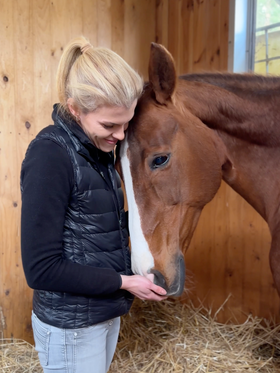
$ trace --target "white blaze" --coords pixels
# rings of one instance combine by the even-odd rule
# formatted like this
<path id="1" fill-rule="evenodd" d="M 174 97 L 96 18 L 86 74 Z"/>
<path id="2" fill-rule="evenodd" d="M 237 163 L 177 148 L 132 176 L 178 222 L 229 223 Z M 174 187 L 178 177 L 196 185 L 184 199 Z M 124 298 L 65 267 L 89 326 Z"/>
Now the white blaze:
<path id="1" fill-rule="evenodd" d="M 133 186 L 132 178 L 130 168 L 130 163 L 127 154 L 128 146 L 127 139 L 124 139 L 121 145 L 120 153 L 122 170 L 127 198 L 129 213 L 129 227 L 131 244 L 132 266 L 132 270 L 134 274 L 139 274 L 147 277 L 148 272 L 154 265 L 154 260 L 149 248 L 148 244 L 143 234 L 139 212 L 138 207 L 136 203 Z"/>

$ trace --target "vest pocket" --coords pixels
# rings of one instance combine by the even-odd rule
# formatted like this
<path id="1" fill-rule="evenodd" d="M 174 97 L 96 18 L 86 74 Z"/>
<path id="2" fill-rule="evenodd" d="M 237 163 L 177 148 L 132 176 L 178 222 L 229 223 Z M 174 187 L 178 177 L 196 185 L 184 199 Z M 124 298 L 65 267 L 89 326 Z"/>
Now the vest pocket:
<path id="1" fill-rule="evenodd" d="M 36 315 L 32 312 L 32 324 L 33 332 L 35 343 L 35 348 L 38 353 L 38 355 L 40 362 L 42 366 L 43 367 L 48 365 L 49 355 L 49 348 L 50 336 L 51 332 L 50 331 L 50 326 L 48 329 L 48 325 L 41 322 Z"/>

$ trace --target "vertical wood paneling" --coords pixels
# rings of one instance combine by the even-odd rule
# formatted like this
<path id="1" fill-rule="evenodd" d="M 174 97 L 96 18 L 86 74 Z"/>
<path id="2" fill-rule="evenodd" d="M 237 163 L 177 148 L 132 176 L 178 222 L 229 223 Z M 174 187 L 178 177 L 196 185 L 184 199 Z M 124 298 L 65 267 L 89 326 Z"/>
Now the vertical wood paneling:
<path id="1" fill-rule="evenodd" d="M 220 0 L 220 18 L 219 25 L 220 51 L 219 57 L 220 59 L 220 70 L 222 71 L 226 71 L 228 67 L 228 46 L 229 24 L 229 1 L 224 1 Z"/>
<path id="2" fill-rule="evenodd" d="M 189 31 L 192 33 L 193 43 L 193 65 L 192 70 L 195 72 L 205 69 L 206 63 L 207 40 L 206 42 L 207 35 L 207 26 L 209 21 L 207 9 L 208 9 L 208 3 L 200 0 L 194 2 L 194 29 Z"/>
<path id="3" fill-rule="evenodd" d="M 116 0 L 111 3 L 111 12 L 112 16 L 111 19 L 111 31 L 112 49 L 117 53 L 124 56 L 124 14 L 125 8 L 123 0 Z"/>
<path id="4" fill-rule="evenodd" d="M 182 47 L 182 53 L 180 61 L 181 65 L 180 66 L 179 74 L 187 73 L 192 71 L 193 51 L 193 41 L 192 32 L 194 25 L 194 6 L 193 1 L 184 1 L 182 7 L 181 13 L 182 13 L 182 43 L 181 49 Z"/>
<path id="5" fill-rule="evenodd" d="M 99 0 L 97 3 L 97 12 L 98 16 L 97 29 L 97 45 L 104 47 L 111 48 L 111 16 L 112 16 L 110 7 L 111 5 L 111 0 Z"/>
<path id="6" fill-rule="evenodd" d="M 219 70 L 220 66 L 220 60 L 219 56 L 220 52 L 220 31 L 219 27 L 220 23 L 220 0 L 208 0 L 208 7 L 207 11 L 208 15 L 208 19 L 206 35 L 207 40 L 206 57 L 206 62 L 209 66 L 206 67 L 210 70 Z"/>
<path id="7" fill-rule="evenodd" d="M 168 29 L 169 31 L 168 24 L 168 2 L 165 0 L 157 0 L 156 3 L 156 30 L 155 41 L 163 45 L 167 48 L 168 48 Z"/>
<path id="8" fill-rule="evenodd" d="M 51 44 L 51 51 L 50 49 L 51 57 L 51 97 L 52 103 L 57 102 L 56 83 L 55 84 L 57 66 L 62 53 L 64 47 L 71 38 L 70 30 L 71 26 L 69 22 L 68 9 L 68 0 L 52 0 L 50 3 L 50 16 L 49 21 L 51 25 L 51 32 L 50 36 Z"/>
<path id="9" fill-rule="evenodd" d="M 51 97 L 52 85 L 51 86 L 52 78 L 52 71 L 51 67 L 52 55 L 51 41 L 50 37 L 51 31 L 50 13 L 51 3 L 47 0 L 39 0 L 41 1 L 32 0 L 33 18 L 33 29 L 35 30 L 33 38 L 33 69 L 34 83 L 33 94 L 34 94 L 32 111 L 34 114 L 34 123 L 31 124 L 35 127 L 34 136 L 42 127 L 42 119 L 44 123 L 49 117 L 49 123 L 51 122 L 50 113 L 50 108 L 52 105 Z M 25 149 L 28 144 L 24 144 Z M 26 112 L 30 113 L 31 109 Z"/>
<path id="10" fill-rule="evenodd" d="M 3 52 L 0 58 L 0 237 L 0 320 L 4 320 L 0 327 L 6 337 L 12 336 L 32 341 L 30 318 L 32 303 L 32 291 L 27 287 L 23 273 L 20 254 L 20 200 L 19 177 L 21 165 L 28 144 L 42 128 L 51 123 L 52 106 L 57 100 L 55 80 L 57 65 L 64 47 L 71 38 L 80 35 L 86 36 L 94 46 L 111 47 L 146 78 L 151 41 L 156 41 L 166 46 L 174 56 L 178 73 L 211 70 L 227 70 L 227 49 L 229 0 L 41 0 L 0 0 L 0 41 Z M 186 255 L 187 265 L 192 281 L 190 296 L 197 303 L 196 296 L 215 312 L 230 294 L 232 295 L 227 304 L 220 313 L 220 320 L 224 321 L 233 314 L 241 321 L 244 313 L 252 312 L 261 316 L 278 315 L 279 303 L 269 269 L 268 256 L 270 238 L 267 226 L 252 208 L 240 197 L 223 183 L 214 200 L 204 209 L 189 250 Z"/>
<path id="11" fill-rule="evenodd" d="M 138 24 L 139 19 L 138 18 L 137 9 L 136 11 L 137 6 L 142 6 L 135 0 L 128 0 L 125 4 L 125 13 L 124 36 L 124 55 L 126 60 L 129 64 L 134 66 L 138 65 L 138 60 L 139 36 L 139 32 L 140 32 Z M 137 39 L 138 43 L 135 42 Z"/>
<path id="12" fill-rule="evenodd" d="M 124 39 L 124 59 L 131 65 L 147 79 L 148 75 L 147 73 L 150 47 L 150 43 L 155 40 L 155 12 L 156 4 L 155 0 L 146 0 L 141 2 L 136 0 L 125 0 L 125 16 Z"/>
<path id="13" fill-rule="evenodd" d="M 174 2 L 169 2 L 168 11 L 168 49 L 169 51 L 172 55 L 173 56 L 176 68 L 179 70 L 180 53 L 180 40 L 181 28 L 180 30 L 181 20 L 180 14 L 181 6 L 181 0 Z M 176 27 L 173 26 L 176 25 Z"/>
<path id="14" fill-rule="evenodd" d="M 83 21 L 82 24 L 82 32 L 81 30 L 82 35 L 89 37 L 90 35 L 90 41 L 94 47 L 98 45 L 97 37 L 98 38 L 97 28 L 98 26 L 98 15 L 97 6 L 98 0 L 93 0 L 91 1 L 85 1 L 81 2 L 82 6 L 83 15 L 82 16 Z"/>
<path id="15" fill-rule="evenodd" d="M 81 2 L 74 0 L 67 0 L 67 5 L 64 11 L 65 11 L 65 16 L 67 16 L 68 20 L 68 26 L 69 30 L 70 38 L 71 39 L 82 34 L 83 26 L 83 2 Z"/>

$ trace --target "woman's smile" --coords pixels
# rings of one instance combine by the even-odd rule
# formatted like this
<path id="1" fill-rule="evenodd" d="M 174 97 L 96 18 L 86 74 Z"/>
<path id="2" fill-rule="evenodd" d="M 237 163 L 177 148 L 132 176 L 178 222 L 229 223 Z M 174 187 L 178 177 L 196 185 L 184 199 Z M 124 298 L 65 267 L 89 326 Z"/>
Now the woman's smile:
<path id="1" fill-rule="evenodd" d="M 130 108 L 115 106 L 103 106 L 96 109 L 95 111 L 87 113 L 78 112 L 74 106 L 71 98 L 67 100 L 69 109 L 74 116 L 79 118 L 79 124 L 90 139 L 97 148 L 105 152 L 109 152 L 113 150 L 118 141 L 123 140 L 125 136 L 125 130 L 127 129 L 129 121 L 132 119 L 137 101 L 137 100 L 134 101 Z"/>

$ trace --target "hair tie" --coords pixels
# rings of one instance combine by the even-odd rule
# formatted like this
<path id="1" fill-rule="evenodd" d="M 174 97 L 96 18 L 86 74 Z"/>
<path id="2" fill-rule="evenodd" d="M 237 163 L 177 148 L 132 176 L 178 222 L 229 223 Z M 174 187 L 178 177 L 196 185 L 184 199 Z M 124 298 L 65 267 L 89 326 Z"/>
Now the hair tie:
<path id="1" fill-rule="evenodd" d="M 83 47 L 79 48 L 81 49 L 81 53 L 84 54 L 88 49 L 92 47 L 93 46 L 89 43 L 85 44 Z"/>

